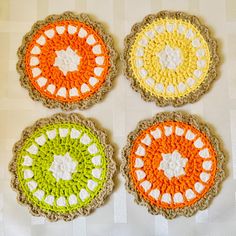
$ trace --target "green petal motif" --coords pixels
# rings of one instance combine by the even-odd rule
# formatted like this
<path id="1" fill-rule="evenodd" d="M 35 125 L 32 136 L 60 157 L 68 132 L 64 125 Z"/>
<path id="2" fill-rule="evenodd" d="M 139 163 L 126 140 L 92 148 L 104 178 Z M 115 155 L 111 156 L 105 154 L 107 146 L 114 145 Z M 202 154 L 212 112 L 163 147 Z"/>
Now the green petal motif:
<path id="1" fill-rule="evenodd" d="M 18 187 L 22 192 L 28 204 L 38 208 L 43 212 L 48 212 L 58 214 L 71 214 L 89 205 L 102 191 L 106 184 L 110 170 L 108 171 L 111 160 L 106 156 L 107 152 L 106 147 L 94 130 L 84 124 L 65 121 L 66 122 L 50 122 L 34 130 L 24 141 L 20 149 L 18 148 L 18 154 L 15 163 L 15 173 L 18 180 Z"/>

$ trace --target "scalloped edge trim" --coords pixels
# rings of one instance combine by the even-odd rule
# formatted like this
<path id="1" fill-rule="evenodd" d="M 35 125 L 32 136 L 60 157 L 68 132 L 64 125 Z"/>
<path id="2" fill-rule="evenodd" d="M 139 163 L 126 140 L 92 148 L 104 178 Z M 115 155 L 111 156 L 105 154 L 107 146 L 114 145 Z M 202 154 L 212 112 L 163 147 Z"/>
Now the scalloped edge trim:
<path id="1" fill-rule="evenodd" d="M 11 174 L 11 186 L 17 193 L 17 200 L 20 204 L 27 205 L 31 214 L 35 216 L 42 216 L 46 217 L 50 221 L 57 221 L 59 220 L 70 221 L 74 219 L 79 216 L 86 216 L 88 215 L 97 208 L 103 205 L 105 200 L 112 192 L 114 186 L 113 177 L 116 171 L 116 164 L 113 158 L 114 154 L 114 149 L 112 145 L 108 141 L 108 135 L 104 130 L 96 128 L 96 124 L 93 120 L 84 118 L 80 115 L 76 113 L 66 114 L 58 113 L 48 118 L 42 118 L 38 120 L 31 126 L 25 128 L 22 132 L 21 139 L 17 142 L 15 144 L 13 148 L 13 157 L 9 165 L 9 170 Z M 17 166 L 16 164 L 19 152 L 24 144 L 25 140 L 31 136 L 35 131 L 49 124 L 62 123 L 69 122 L 77 124 L 81 124 L 89 128 L 94 134 L 98 136 L 101 142 L 104 147 L 104 151 L 108 162 L 107 167 L 108 173 L 107 171 L 106 181 L 102 189 L 99 193 L 87 206 L 80 208 L 73 212 L 69 213 L 59 213 L 50 211 L 46 211 L 35 205 L 32 202 L 28 201 L 27 197 L 20 188 L 20 184 L 17 177 Z"/>
<path id="2" fill-rule="evenodd" d="M 117 75 L 118 71 L 116 64 L 118 57 L 118 52 L 115 50 L 113 40 L 111 36 L 105 32 L 102 24 L 91 20 L 89 15 L 84 13 L 78 14 L 68 11 L 58 15 L 50 15 L 43 20 L 40 20 L 34 23 L 29 32 L 25 34 L 22 40 L 22 43 L 17 52 L 18 57 L 17 70 L 20 75 L 20 82 L 21 86 L 27 89 L 30 96 L 34 101 L 42 101 L 43 105 L 49 108 L 60 108 L 65 111 L 72 110 L 77 108 L 82 110 L 86 109 L 102 100 L 107 92 L 112 88 L 112 84 L 113 80 Z M 71 19 L 77 20 L 86 24 L 92 27 L 98 33 L 105 43 L 108 49 L 110 58 L 109 61 L 110 65 L 108 73 L 105 81 L 101 87 L 92 95 L 80 101 L 68 103 L 69 102 L 62 102 L 54 99 L 48 98 L 40 93 L 32 84 L 27 76 L 25 72 L 25 65 L 24 61 L 26 50 L 28 43 L 32 38 L 35 33 L 43 26 L 56 21 L 61 20 L 66 20 Z"/>
<path id="3" fill-rule="evenodd" d="M 199 100 L 202 95 L 209 91 L 211 87 L 213 82 L 217 76 L 217 66 L 220 61 L 217 51 L 217 44 L 216 40 L 211 37 L 209 30 L 206 26 L 202 25 L 199 19 L 195 16 L 186 14 L 187 13 L 181 12 L 161 11 L 160 13 L 147 15 L 141 22 L 134 24 L 129 35 L 127 35 L 124 41 L 124 49 L 122 57 L 122 60 L 124 64 L 124 74 L 129 81 L 133 90 L 140 93 L 143 100 L 149 102 L 155 102 L 157 106 L 161 106 L 162 107 L 166 106 L 171 105 L 175 107 L 179 107 L 184 105 L 188 103 L 193 103 Z M 211 61 L 209 70 L 207 76 L 198 88 L 191 92 L 187 95 L 180 97 L 172 98 L 168 98 L 158 97 L 153 95 L 149 92 L 144 89 L 134 77 L 133 72 L 129 64 L 130 56 L 129 51 L 134 42 L 136 34 L 147 24 L 152 22 L 157 19 L 161 19 L 162 18 L 173 18 L 186 20 L 193 24 L 200 32 L 208 44 L 211 55 Z"/>
<path id="4" fill-rule="evenodd" d="M 148 212 L 154 215 L 160 214 L 168 219 L 173 219 L 179 216 L 184 216 L 189 217 L 195 214 L 199 210 L 205 210 L 210 204 L 214 197 L 218 194 L 220 187 L 221 183 L 225 177 L 225 173 L 224 169 L 225 165 L 225 160 L 226 158 L 221 147 L 221 144 L 217 137 L 213 132 L 208 126 L 207 124 L 202 122 L 197 116 L 193 115 L 183 112 L 163 112 L 155 115 L 153 118 L 145 120 L 139 122 L 135 130 L 131 132 L 128 136 L 126 145 L 122 151 L 122 161 L 120 170 L 125 179 L 125 183 L 127 191 L 132 194 L 135 198 L 135 202 L 139 204 L 148 208 Z M 163 208 L 153 205 L 149 201 L 145 201 L 135 188 L 133 183 L 129 174 L 129 158 L 132 147 L 135 140 L 139 135 L 142 130 L 146 129 L 155 124 L 161 122 L 170 120 L 184 122 L 194 127 L 207 136 L 216 151 L 217 167 L 214 184 L 204 196 L 204 197 L 199 200 L 190 206 L 186 206 L 182 208 L 171 209 Z"/>

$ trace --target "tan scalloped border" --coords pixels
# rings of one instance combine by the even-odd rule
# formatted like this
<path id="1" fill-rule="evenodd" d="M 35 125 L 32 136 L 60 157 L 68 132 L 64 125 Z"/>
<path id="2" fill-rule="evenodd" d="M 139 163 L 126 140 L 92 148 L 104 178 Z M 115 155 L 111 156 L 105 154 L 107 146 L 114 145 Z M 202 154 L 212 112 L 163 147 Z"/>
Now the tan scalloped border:
<path id="1" fill-rule="evenodd" d="M 17 198 L 18 202 L 24 205 L 27 205 L 32 215 L 37 216 L 43 216 L 47 218 L 51 221 L 55 221 L 62 220 L 69 221 L 74 219 L 79 216 L 85 216 L 89 215 L 92 211 L 104 204 L 105 199 L 110 195 L 114 187 L 113 176 L 116 170 L 116 165 L 113 159 L 114 149 L 112 145 L 108 141 L 108 137 L 104 130 L 99 129 L 95 127 L 95 122 L 90 119 L 86 119 L 76 113 L 67 114 L 59 113 L 47 118 L 43 118 L 36 121 L 33 125 L 28 127 L 23 130 L 21 138 L 18 142 L 16 142 L 13 148 L 13 158 L 9 165 L 9 170 L 12 174 L 11 183 L 12 188 L 17 192 Z M 28 201 L 27 197 L 22 190 L 19 183 L 17 176 L 17 161 L 18 155 L 22 147 L 27 139 L 37 130 L 49 124 L 61 123 L 65 123 L 69 122 L 77 124 L 81 124 L 87 127 L 97 136 L 98 136 L 101 142 L 104 147 L 104 151 L 108 162 L 107 167 L 108 172 L 107 173 L 105 185 L 104 185 L 102 190 L 99 193 L 88 205 L 70 213 L 58 213 L 50 211 L 46 211 L 35 205 L 32 202 Z"/>
<path id="2" fill-rule="evenodd" d="M 38 21 L 33 25 L 31 29 L 23 38 L 22 43 L 17 52 L 18 57 L 17 70 L 20 75 L 20 80 L 21 86 L 27 89 L 31 98 L 36 101 L 42 101 L 43 105 L 49 108 L 60 108 L 63 110 L 72 110 L 78 108 L 82 110 L 85 109 L 102 100 L 107 92 L 112 88 L 112 82 L 118 71 L 116 64 L 118 58 L 118 54 L 115 49 L 113 45 L 113 40 L 111 36 L 104 31 L 102 24 L 94 21 L 90 19 L 89 15 L 84 13 L 78 14 L 71 12 L 64 12 L 63 14 L 57 15 L 50 15 L 46 18 L 44 20 Z M 110 65 L 108 73 L 105 81 L 98 91 L 93 94 L 85 99 L 77 102 L 70 102 L 70 103 L 58 101 L 57 100 L 48 98 L 44 96 L 38 91 L 34 87 L 27 76 L 25 70 L 25 64 L 24 60 L 28 43 L 32 40 L 33 35 L 42 27 L 50 23 L 60 20 L 71 20 L 71 19 L 79 21 L 91 26 L 101 37 L 105 43 L 108 49 L 109 55 L 109 61 Z"/>
<path id="3" fill-rule="evenodd" d="M 163 215 L 166 219 L 172 219 L 178 216 L 184 216 L 189 217 L 196 213 L 199 210 L 203 210 L 207 208 L 210 204 L 212 200 L 217 194 L 219 190 L 221 182 L 222 182 L 225 176 L 224 166 L 225 160 L 225 155 L 222 150 L 218 139 L 213 133 L 210 129 L 207 124 L 201 122 L 197 116 L 191 115 L 184 112 L 163 112 L 157 114 L 151 119 L 140 121 L 137 126 L 135 130 L 128 135 L 127 143 L 122 152 L 122 158 L 121 171 L 126 181 L 126 188 L 128 192 L 133 194 L 135 198 L 135 202 L 139 204 L 147 207 L 149 212 L 155 215 L 159 214 Z M 217 165 L 217 169 L 215 179 L 215 183 L 204 196 L 203 198 L 202 198 L 192 205 L 181 208 L 172 209 L 160 208 L 151 204 L 149 201 L 145 201 L 135 188 L 133 183 L 129 174 L 129 158 L 133 143 L 135 139 L 139 136 L 142 131 L 157 123 L 165 121 L 177 121 L 184 122 L 194 127 L 207 136 L 214 148 L 216 152 Z"/>
<path id="4" fill-rule="evenodd" d="M 181 106 L 187 103 L 193 103 L 199 100 L 201 96 L 207 92 L 210 88 L 217 75 L 217 66 L 219 63 L 219 57 L 217 53 L 217 44 L 216 40 L 211 37 L 209 30 L 206 26 L 202 25 L 198 18 L 195 16 L 187 14 L 183 12 L 179 12 L 161 11 L 160 13 L 147 15 L 143 20 L 143 21 L 134 25 L 133 26 L 130 34 L 126 36 L 124 43 L 125 45 L 122 59 L 125 67 L 124 72 L 125 76 L 130 80 L 131 86 L 135 91 L 140 93 L 142 98 L 146 101 L 151 102 L 155 102 L 157 106 L 162 106 L 160 107 L 171 105 L 175 107 Z M 162 18 L 171 18 L 182 19 L 187 21 L 193 24 L 200 32 L 208 44 L 211 56 L 211 60 L 210 67 L 208 73 L 206 77 L 202 83 L 198 88 L 186 95 L 179 98 L 166 98 L 154 96 L 150 93 L 141 87 L 139 83 L 135 78 L 133 72 L 129 63 L 130 59 L 129 51 L 133 44 L 135 40 L 136 34 L 141 31 L 143 27 L 157 19 L 161 19 Z"/>

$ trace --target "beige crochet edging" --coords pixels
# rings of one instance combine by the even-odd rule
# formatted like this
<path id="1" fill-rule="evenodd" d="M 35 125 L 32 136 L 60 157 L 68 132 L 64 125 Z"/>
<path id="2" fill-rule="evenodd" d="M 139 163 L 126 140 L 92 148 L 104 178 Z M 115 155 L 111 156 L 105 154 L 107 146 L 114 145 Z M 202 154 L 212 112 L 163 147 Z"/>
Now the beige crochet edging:
<path id="1" fill-rule="evenodd" d="M 85 119 L 78 114 L 74 113 L 68 114 L 59 113 L 47 118 L 43 118 L 36 121 L 33 125 L 28 127 L 23 130 L 21 138 L 13 147 L 13 158 L 9 165 L 9 170 L 11 173 L 11 185 L 13 189 L 17 192 L 17 198 L 18 202 L 24 205 L 27 205 L 32 215 L 37 216 L 43 216 L 47 218 L 51 221 L 55 221 L 62 220 L 69 221 L 74 219 L 79 216 L 85 216 L 90 214 L 94 210 L 99 207 L 103 205 L 106 198 L 110 195 L 112 191 L 114 186 L 113 177 L 116 170 L 116 165 L 113 159 L 114 149 L 112 145 L 108 141 L 108 137 L 104 130 L 97 129 L 94 122 L 90 119 Z M 101 142 L 104 147 L 104 151 L 108 162 L 107 167 L 108 173 L 107 171 L 106 181 L 102 189 L 98 194 L 88 205 L 70 213 L 57 213 L 55 212 L 42 210 L 42 209 L 28 201 L 27 197 L 21 189 L 17 176 L 17 161 L 18 155 L 24 143 L 35 131 L 44 126 L 49 124 L 62 123 L 66 122 L 71 122 L 76 124 L 78 123 L 90 128 L 93 133 L 98 136 Z"/>
<path id="2" fill-rule="evenodd" d="M 102 24 L 94 21 L 90 19 L 88 15 L 84 13 L 78 14 L 71 12 L 64 12 L 63 14 L 57 15 L 50 15 L 46 18 L 44 20 L 38 21 L 34 24 L 29 32 L 25 35 L 19 48 L 17 53 L 18 57 L 17 70 L 20 75 L 20 80 L 21 86 L 27 89 L 31 98 L 36 101 L 41 101 L 46 107 L 51 108 L 60 108 L 63 110 L 72 110 L 78 108 L 82 110 L 88 108 L 94 104 L 102 100 L 107 92 L 112 88 L 112 83 L 115 76 L 117 75 L 118 71 L 116 64 L 118 58 L 118 54 L 115 49 L 113 44 L 113 40 L 111 36 L 105 32 Z M 25 64 L 24 60 L 28 43 L 30 42 L 33 36 L 41 27 L 53 22 L 60 20 L 70 20 L 72 19 L 77 20 L 91 26 L 101 37 L 104 41 L 108 49 L 109 55 L 109 61 L 110 65 L 108 73 L 105 81 L 98 91 L 92 95 L 85 99 L 77 102 L 72 102 L 68 103 L 59 101 L 45 97 L 38 91 L 34 88 L 26 74 L 25 69 Z"/>
<path id="3" fill-rule="evenodd" d="M 199 210 L 203 210 L 207 208 L 210 204 L 212 200 L 217 194 L 219 190 L 221 182 L 222 182 L 225 176 L 224 166 L 225 162 L 225 156 L 222 150 L 220 142 L 207 125 L 207 124 L 201 122 L 197 116 L 192 115 L 182 112 L 162 112 L 164 113 L 159 113 L 151 119 L 145 120 L 139 122 L 135 130 L 128 135 L 127 143 L 122 152 L 122 156 L 121 171 L 126 181 L 126 188 L 129 193 L 133 194 L 135 198 L 135 202 L 139 204 L 147 207 L 149 212 L 155 215 L 159 214 L 163 215 L 166 219 L 173 219 L 178 216 L 184 216 L 189 217 L 196 213 Z M 134 185 L 129 174 L 129 158 L 133 143 L 135 139 L 139 136 L 140 132 L 155 124 L 155 123 L 167 121 L 173 121 L 171 120 L 185 122 L 194 127 L 207 136 L 214 148 L 216 153 L 217 165 L 217 169 L 215 177 L 215 183 L 204 196 L 203 198 L 202 198 L 192 205 L 181 208 L 172 209 L 160 208 L 151 204 L 143 199 L 141 195 L 136 190 Z"/>
<path id="4" fill-rule="evenodd" d="M 209 30 L 206 26 L 202 25 L 198 18 L 194 16 L 181 12 L 162 11 L 156 14 L 151 14 L 145 17 L 141 23 L 137 23 L 133 26 L 129 35 L 127 35 L 124 41 L 125 46 L 122 58 L 124 65 L 124 73 L 126 78 L 130 80 L 132 89 L 140 93 L 142 98 L 146 101 L 151 102 L 155 102 L 159 106 L 163 107 L 164 106 L 171 105 L 175 107 L 181 106 L 187 103 L 193 103 L 199 100 L 202 95 L 209 91 L 210 87 L 212 86 L 212 82 L 216 79 L 217 73 L 217 66 L 219 63 L 219 57 L 217 53 L 217 44 L 216 40 L 211 37 Z M 179 98 L 167 98 L 159 97 L 155 96 L 144 90 L 140 84 L 135 78 L 133 72 L 129 63 L 130 59 L 129 51 L 133 44 L 134 43 L 136 34 L 142 30 L 144 26 L 151 23 L 155 20 L 161 18 L 171 18 L 182 19 L 191 22 L 200 32 L 206 41 L 208 45 L 211 56 L 211 61 L 209 70 L 207 75 L 202 84 L 198 88 L 186 95 Z"/>

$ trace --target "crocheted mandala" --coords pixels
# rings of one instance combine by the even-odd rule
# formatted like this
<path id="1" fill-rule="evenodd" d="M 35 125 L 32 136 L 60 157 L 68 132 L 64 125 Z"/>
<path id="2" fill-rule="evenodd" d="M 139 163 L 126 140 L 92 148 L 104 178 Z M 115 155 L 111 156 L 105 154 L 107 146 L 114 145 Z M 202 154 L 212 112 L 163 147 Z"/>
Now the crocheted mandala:
<path id="1" fill-rule="evenodd" d="M 208 29 L 200 23 L 196 16 L 191 16 L 181 12 L 169 12 L 165 11 L 154 15 L 149 15 L 140 23 L 134 25 L 131 34 L 126 37 L 124 55 L 126 77 L 131 80 L 133 89 L 141 93 L 143 99 L 147 101 L 155 101 L 157 105 L 164 106 L 169 105 L 180 106 L 186 103 L 192 103 L 199 99 L 200 96 L 208 90 L 210 85 L 216 76 L 216 66 L 219 60 L 216 50 L 216 42 L 210 37 Z"/>
<path id="2" fill-rule="evenodd" d="M 112 159 L 113 153 L 113 148 L 106 140 L 106 134 L 102 131 L 97 129 L 92 121 L 83 119 L 77 114 L 72 114 L 68 115 L 62 114 L 57 114 L 49 118 L 38 120 L 34 125 L 25 129 L 22 134 L 22 138 L 14 145 L 14 157 L 9 167 L 12 174 L 12 186 L 18 193 L 18 201 L 29 206 L 33 215 L 42 215 L 53 221 L 61 219 L 68 221 L 80 215 L 88 215 L 94 209 L 100 206 L 103 202 L 106 196 L 111 193 L 113 186 L 112 176 L 115 170 L 115 164 Z"/>
<path id="3" fill-rule="evenodd" d="M 127 144 L 123 151 L 123 162 L 121 167 L 123 174 L 126 178 L 126 185 L 129 191 L 134 194 L 138 203 L 142 205 L 146 205 L 152 214 L 161 214 L 170 219 L 174 218 L 178 215 L 191 216 L 198 210 L 202 210 L 208 207 L 211 199 L 217 194 L 219 185 L 223 179 L 224 175 L 223 165 L 224 159 L 224 155 L 219 146 L 219 142 L 215 136 L 213 136 L 206 124 L 201 123 L 196 117 L 179 112 L 161 113 L 156 115 L 153 119 L 140 122 L 136 130 L 129 135 Z"/>
<path id="4" fill-rule="evenodd" d="M 113 47 L 112 38 L 104 32 L 102 25 L 89 19 L 88 15 L 84 14 L 76 15 L 71 12 L 65 12 L 64 14 L 58 15 L 50 15 L 45 20 L 36 22 L 30 31 L 24 36 L 22 44 L 18 51 L 19 60 L 17 66 L 17 68 L 22 78 L 20 78 L 22 86 L 28 89 L 31 97 L 35 100 L 41 100 L 45 106 L 50 108 L 59 107 L 66 110 L 77 108 L 83 109 L 88 107 L 100 100 L 104 94 L 110 89 L 112 79 L 116 73 L 116 69 L 115 62 L 117 55 Z"/>

